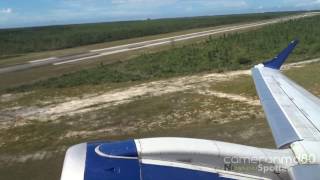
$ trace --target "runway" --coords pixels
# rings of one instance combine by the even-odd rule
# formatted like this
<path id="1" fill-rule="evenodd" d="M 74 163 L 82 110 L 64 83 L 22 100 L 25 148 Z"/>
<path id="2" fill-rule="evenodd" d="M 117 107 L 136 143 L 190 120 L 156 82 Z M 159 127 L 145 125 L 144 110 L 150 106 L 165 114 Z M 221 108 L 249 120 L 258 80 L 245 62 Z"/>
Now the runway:
<path id="1" fill-rule="evenodd" d="M 138 50 L 153 47 L 159 46 L 166 45 L 176 42 L 185 41 L 192 39 L 203 37 L 235 31 L 242 30 L 251 29 L 249 28 L 259 27 L 286 21 L 308 17 L 312 16 L 319 15 L 320 13 L 313 13 L 306 13 L 294 16 L 280 18 L 269 20 L 253 23 L 249 23 L 241 25 L 231 25 L 227 27 L 212 29 L 214 30 L 203 31 L 176 36 L 146 41 L 136 43 L 128 44 L 106 48 L 93 50 L 84 53 L 67 56 L 61 57 L 51 57 L 44 59 L 33 60 L 26 63 L 17 65 L 0 68 L 0 74 L 8 73 L 48 65 L 52 65 L 57 66 L 67 64 L 76 63 L 82 61 L 86 61 L 109 55 Z"/>

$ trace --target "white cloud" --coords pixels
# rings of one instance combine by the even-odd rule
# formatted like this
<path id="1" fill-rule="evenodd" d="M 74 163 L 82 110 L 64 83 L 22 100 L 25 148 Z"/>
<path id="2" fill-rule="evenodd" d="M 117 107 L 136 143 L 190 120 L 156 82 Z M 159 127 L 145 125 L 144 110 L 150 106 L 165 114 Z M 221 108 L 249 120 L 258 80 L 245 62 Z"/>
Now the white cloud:
<path id="1" fill-rule="evenodd" d="M 2 8 L 4 9 L 0 9 L 0 13 L 7 14 L 11 14 L 13 12 L 11 8 Z"/>
<path id="2" fill-rule="evenodd" d="M 109 21 L 130 20 L 152 18 L 152 19 L 159 18 L 173 17 L 196 16 L 208 15 L 227 14 L 253 12 L 259 12 L 283 10 L 287 10 L 320 9 L 320 0 L 272 0 L 268 1 L 243 0 L 46 0 L 46 3 L 42 3 L 43 9 L 26 9 L 20 5 L 9 8 L 0 7 L 0 26 L 8 26 L 12 24 L 37 24 L 35 25 L 44 24 L 75 23 L 90 22 Z M 44 5 L 48 2 L 51 2 L 50 6 Z M 15 12 L 17 8 L 19 11 Z"/>
<path id="3" fill-rule="evenodd" d="M 62 15 L 66 18 L 71 16 L 76 18 L 79 17 L 94 17 L 100 19 L 124 20 L 129 19 L 142 19 L 148 17 L 152 18 L 155 17 L 161 17 L 162 11 L 168 9 L 168 7 L 172 7 L 174 10 L 176 3 L 183 0 L 63 0 L 63 5 L 58 8 L 52 10 L 51 12 L 55 14 Z M 183 1 L 189 1 L 185 0 Z"/>
<path id="4" fill-rule="evenodd" d="M 133 4 L 138 3 L 143 4 L 147 3 L 151 3 L 164 4 L 177 2 L 177 0 L 161 0 L 163 1 L 155 0 L 111 0 L 112 4 L 126 4 L 135 3 Z"/>
<path id="5" fill-rule="evenodd" d="M 236 0 L 238 1 L 230 0 L 197 0 L 199 1 L 189 0 L 191 1 L 195 3 L 195 2 L 199 2 L 203 4 L 204 5 L 208 6 L 217 7 L 222 8 L 220 7 L 227 8 L 243 8 L 248 6 L 248 3 L 246 1 L 242 0 Z"/>
<path id="6" fill-rule="evenodd" d="M 290 5 L 294 5 L 296 7 L 310 7 L 310 8 L 315 6 L 319 6 L 320 4 L 320 0 L 285 0 L 284 3 Z"/>

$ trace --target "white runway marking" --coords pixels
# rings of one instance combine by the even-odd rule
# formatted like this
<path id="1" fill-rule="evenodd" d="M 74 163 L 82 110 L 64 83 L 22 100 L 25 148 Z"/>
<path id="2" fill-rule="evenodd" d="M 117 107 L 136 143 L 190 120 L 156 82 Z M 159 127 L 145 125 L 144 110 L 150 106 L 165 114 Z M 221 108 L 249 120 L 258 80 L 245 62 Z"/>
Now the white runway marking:
<path id="1" fill-rule="evenodd" d="M 51 58 L 41 59 L 37 60 L 29 61 L 29 63 L 37 63 L 41 62 L 54 60 L 58 58 L 55 57 L 49 57 Z"/>
<path id="2" fill-rule="evenodd" d="M 318 14 L 311 13 L 309 14 L 303 15 L 299 15 L 291 17 L 275 19 L 267 21 L 260 23 L 253 23 L 242 25 L 227 27 L 199 32 L 182 35 L 163 38 L 152 40 L 129 44 L 116 46 L 107 48 L 92 50 L 89 52 L 93 53 L 97 53 L 102 52 L 98 55 L 90 56 L 82 58 L 74 59 L 66 61 L 54 63 L 53 65 L 60 65 L 77 62 L 81 61 L 114 54 L 142 49 L 152 47 L 168 44 L 175 42 L 183 41 L 212 35 L 229 32 L 237 30 L 241 30 L 249 28 L 263 26 L 271 24 L 273 24 L 290 20 L 295 19 L 297 19 L 305 17 L 317 15 Z"/>

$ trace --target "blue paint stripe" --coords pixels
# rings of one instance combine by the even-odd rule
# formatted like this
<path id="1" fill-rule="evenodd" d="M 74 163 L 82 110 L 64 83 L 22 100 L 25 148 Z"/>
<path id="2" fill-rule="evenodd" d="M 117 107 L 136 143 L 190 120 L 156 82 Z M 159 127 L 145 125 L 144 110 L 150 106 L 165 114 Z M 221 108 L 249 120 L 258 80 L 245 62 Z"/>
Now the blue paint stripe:
<path id="1" fill-rule="evenodd" d="M 95 151 L 95 148 L 104 143 L 92 143 L 87 145 L 87 155 L 85 172 L 84 176 L 84 180 L 140 180 L 140 169 L 139 162 L 138 160 L 130 159 L 131 160 L 123 159 L 115 159 L 103 157 L 99 156 Z M 127 143 L 124 143 L 124 147 L 126 147 Z M 119 147 L 117 146 L 116 150 Z"/>
<path id="2" fill-rule="evenodd" d="M 102 144 L 99 148 L 100 151 L 105 154 L 115 156 L 133 157 L 138 157 L 137 149 L 134 140 L 129 140 L 125 141 L 115 142 Z"/>

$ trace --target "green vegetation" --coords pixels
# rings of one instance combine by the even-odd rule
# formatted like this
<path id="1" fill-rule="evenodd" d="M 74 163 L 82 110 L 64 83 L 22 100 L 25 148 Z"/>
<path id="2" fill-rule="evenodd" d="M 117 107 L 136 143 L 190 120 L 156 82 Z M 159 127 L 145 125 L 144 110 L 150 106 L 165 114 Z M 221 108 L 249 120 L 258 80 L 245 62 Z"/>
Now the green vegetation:
<path id="1" fill-rule="evenodd" d="M 210 38 L 203 42 L 169 50 L 153 54 L 144 54 L 132 60 L 124 62 L 120 62 L 109 65 L 101 65 L 92 69 L 84 70 L 39 82 L 30 85 L 26 85 L 13 89 L 17 91 L 24 91 L 36 88 L 56 88 L 73 87 L 81 85 L 91 85 L 145 80 L 149 80 L 155 78 L 163 78 L 209 71 L 218 72 L 244 68 L 248 68 L 255 64 L 272 57 L 285 47 L 293 39 L 297 37 L 302 41 L 291 57 L 291 61 L 319 57 L 320 53 L 320 28 L 320 16 L 310 18 L 297 20 L 268 26 L 262 29 L 243 33 L 237 33 L 216 38 Z"/>
<path id="2" fill-rule="evenodd" d="M 1 179 L 14 180 L 28 179 L 37 180 L 56 180 L 60 179 L 62 169 L 62 165 L 64 160 L 64 154 L 60 154 L 53 157 L 47 159 L 34 161 L 28 161 L 24 163 L 16 163 L 9 165 L 0 163 L 0 169 Z"/>
<path id="3" fill-rule="evenodd" d="M 294 68 L 290 70 L 285 72 L 286 75 L 315 95 L 320 97 L 320 76 L 316 75 L 319 74 L 320 64 L 318 61 L 317 63 L 313 63 L 303 68 Z"/>
<path id="4" fill-rule="evenodd" d="M 92 44 L 112 41 L 159 34 L 173 32 L 195 28 L 199 28 L 216 26 L 229 24 L 262 20 L 298 13 L 299 12 L 282 12 L 280 13 L 273 13 L 251 14 L 239 15 L 217 16 L 198 17 L 186 18 L 165 19 L 123 22 L 101 23 L 92 24 L 74 25 L 27 28 L 0 30 L 0 59 L 16 56 L 25 53 L 69 48 Z"/>
<path id="5" fill-rule="evenodd" d="M 247 97 L 253 97 L 258 98 L 253 80 L 251 76 L 245 76 L 240 76 L 237 78 L 233 79 L 230 81 L 226 81 L 214 83 L 211 87 L 212 90 L 218 91 L 231 94 L 240 94 Z"/>

